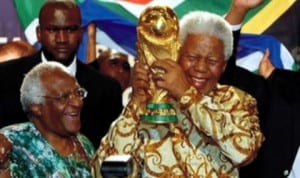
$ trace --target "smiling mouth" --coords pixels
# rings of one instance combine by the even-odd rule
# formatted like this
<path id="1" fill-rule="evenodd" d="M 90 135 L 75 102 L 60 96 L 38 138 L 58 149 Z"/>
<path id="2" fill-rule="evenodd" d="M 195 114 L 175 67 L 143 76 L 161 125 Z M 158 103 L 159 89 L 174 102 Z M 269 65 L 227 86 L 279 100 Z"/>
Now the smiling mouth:
<path id="1" fill-rule="evenodd" d="M 79 119 L 80 117 L 80 112 L 68 112 L 63 115 L 67 116 L 67 118 L 74 119 Z"/>
<path id="2" fill-rule="evenodd" d="M 208 79 L 202 78 L 191 77 L 191 80 L 195 83 L 205 83 L 207 80 Z"/>

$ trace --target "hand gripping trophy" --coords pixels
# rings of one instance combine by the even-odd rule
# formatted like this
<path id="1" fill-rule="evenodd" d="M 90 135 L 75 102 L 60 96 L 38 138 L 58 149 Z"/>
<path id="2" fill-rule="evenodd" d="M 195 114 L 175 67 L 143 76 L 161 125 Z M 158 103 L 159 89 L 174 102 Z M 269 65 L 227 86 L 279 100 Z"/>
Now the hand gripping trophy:
<path id="1" fill-rule="evenodd" d="M 178 56 L 178 51 L 180 47 L 179 39 L 179 24 L 178 19 L 176 15 L 173 10 L 166 6 L 153 6 L 145 9 L 142 13 L 139 19 L 137 29 L 137 55 L 138 59 L 148 64 L 150 68 L 152 73 L 159 73 L 163 74 L 165 72 L 161 69 L 157 68 L 151 68 L 152 63 L 156 60 L 161 60 L 170 59 L 176 61 Z M 154 123 L 171 123 L 177 121 L 175 111 L 171 103 L 168 103 L 169 98 L 168 93 L 166 90 L 156 87 L 153 81 L 150 81 L 150 87 L 148 93 L 151 97 L 150 102 L 146 106 L 146 111 L 141 116 L 141 120 Z"/>

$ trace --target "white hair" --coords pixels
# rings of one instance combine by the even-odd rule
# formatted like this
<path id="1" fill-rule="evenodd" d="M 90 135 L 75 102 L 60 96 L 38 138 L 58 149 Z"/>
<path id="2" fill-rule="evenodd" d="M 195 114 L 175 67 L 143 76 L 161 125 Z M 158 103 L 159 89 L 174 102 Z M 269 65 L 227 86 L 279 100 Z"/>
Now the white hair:
<path id="1" fill-rule="evenodd" d="M 30 110 L 29 106 L 33 104 L 40 104 L 44 103 L 44 98 L 42 97 L 37 97 L 39 96 L 43 96 L 45 95 L 45 91 L 44 87 L 42 83 L 41 76 L 45 74 L 50 75 L 51 75 L 51 72 L 59 70 L 65 72 L 69 74 L 69 73 L 66 67 L 59 63 L 54 61 L 51 61 L 47 62 L 43 62 L 37 65 L 30 70 L 25 76 L 22 83 L 20 90 L 20 98 L 23 109 L 25 113 L 29 113 L 30 115 Z"/>
<path id="2" fill-rule="evenodd" d="M 179 36 L 181 44 L 183 44 L 189 34 L 203 34 L 213 36 L 221 40 L 224 44 L 224 52 L 225 60 L 227 61 L 232 54 L 233 46 L 233 37 L 232 33 L 231 28 L 228 22 L 220 16 L 209 12 L 201 11 L 193 11 L 182 17 L 180 21 L 180 31 Z"/>

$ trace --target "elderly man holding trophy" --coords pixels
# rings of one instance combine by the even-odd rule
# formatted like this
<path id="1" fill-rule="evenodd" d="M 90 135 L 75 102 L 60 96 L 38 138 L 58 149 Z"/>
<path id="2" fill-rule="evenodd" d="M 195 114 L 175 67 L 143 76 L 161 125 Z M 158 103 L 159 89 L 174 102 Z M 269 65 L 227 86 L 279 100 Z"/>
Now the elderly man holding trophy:
<path id="1" fill-rule="evenodd" d="M 175 13 L 169 8 L 165 6 L 149 7 L 141 14 L 137 28 L 138 34 L 138 60 L 133 70 L 132 81 L 133 93 L 130 101 L 120 116 L 112 124 L 108 133 L 102 140 L 93 163 L 93 172 L 95 177 L 101 177 L 101 165 L 112 155 L 130 155 L 133 160 L 133 170 L 129 177 L 232 177 L 239 177 L 238 167 L 247 164 L 255 158 L 264 138 L 261 132 L 257 115 L 256 100 L 245 92 L 231 86 L 220 85 L 218 81 L 224 70 L 228 59 L 232 53 L 233 39 L 230 25 L 221 17 L 211 13 L 200 11 L 191 12 L 183 17 L 179 28 Z"/>

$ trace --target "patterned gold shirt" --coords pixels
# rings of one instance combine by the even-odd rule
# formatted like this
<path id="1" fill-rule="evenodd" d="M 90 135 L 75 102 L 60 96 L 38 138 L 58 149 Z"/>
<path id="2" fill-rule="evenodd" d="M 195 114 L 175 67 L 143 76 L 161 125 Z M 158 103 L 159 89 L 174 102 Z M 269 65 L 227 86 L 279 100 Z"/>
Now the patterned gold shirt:
<path id="1" fill-rule="evenodd" d="M 110 130 L 102 140 L 94 161 L 93 169 L 94 177 L 102 177 L 98 174 L 102 161 L 110 155 L 121 154 L 131 154 L 137 164 L 133 176 L 140 175 L 144 177 L 206 177 L 212 178 L 239 177 L 238 171 L 238 167 L 242 165 L 250 162 L 255 158 L 256 154 L 262 143 L 264 138 L 260 130 L 259 120 L 257 114 L 256 100 L 248 94 L 234 87 L 222 85 L 217 85 L 217 87 L 207 95 L 203 95 L 197 92 L 197 90 L 192 86 L 179 101 L 173 103 L 176 109 L 178 122 L 170 124 L 150 124 L 139 120 L 139 107 L 133 103 L 129 103 L 120 116 L 111 126 Z"/>

